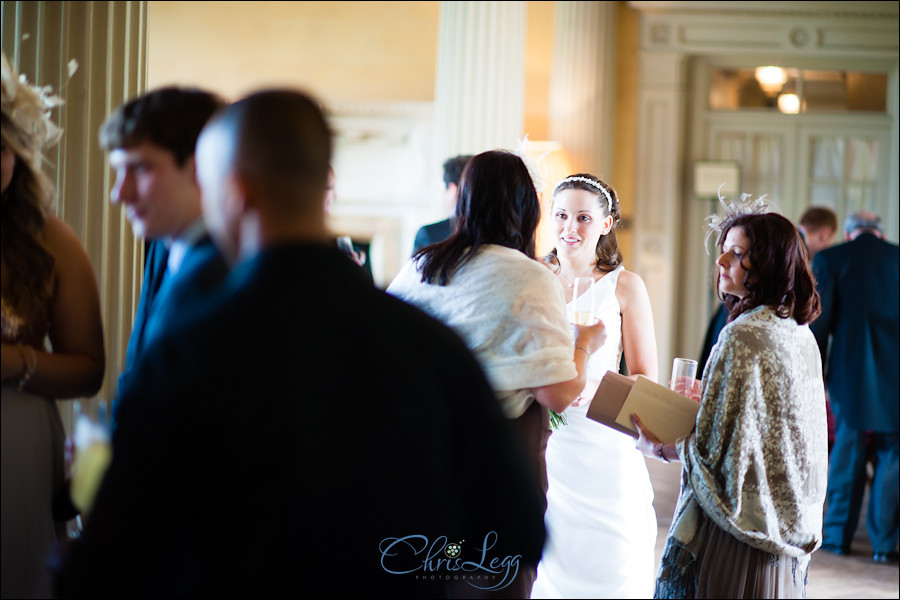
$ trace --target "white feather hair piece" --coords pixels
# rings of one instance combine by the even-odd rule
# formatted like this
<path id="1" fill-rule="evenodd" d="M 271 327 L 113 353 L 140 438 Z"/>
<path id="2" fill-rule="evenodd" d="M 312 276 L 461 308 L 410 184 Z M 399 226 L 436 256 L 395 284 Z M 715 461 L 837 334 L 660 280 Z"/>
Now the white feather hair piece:
<path id="1" fill-rule="evenodd" d="M 554 150 L 547 150 L 535 158 L 533 157 L 534 151 L 533 143 L 528 138 L 528 134 L 525 134 L 523 138 L 518 141 L 513 153 L 520 157 L 525 165 L 533 181 L 535 188 L 538 193 L 545 191 L 547 183 L 541 171 L 541 162 Z"/>
<path id="2" fill-rule="evenodd" d="M 740 199 L 733 199 L 729 202 L 721 191 L 725 183 L 718 187 L 718 200 L 723 209 L 723 214 L 712 214 L 705 218 L 707 231 L 704 246 L 709 255 L 709 240 L 712 235 L 716 234 L 715 246 L 719 245 L 722 233 L 731 221 L 738 216 L 752 214 L 764 214 L 770 212 L 774 212 L 766 201 L 767 195 L 765 194 L 753 199 L 751 194 L 742 193 Z"/>
<path id="3" fill-rule="evenodd" d="M 52 87 L 48 85 L 41 87 L 30 84 L 24 74 L 17 75 L 4 51 L 2 55 L 2 75 L 0 75 L 0 101 L 2 101 L 2 112 L 26 134 L 28 148 L 22 149 L 32 154 L 28 157 L 38 168 L 43 159 L 43 151 L 57 143 L 62 136 L 63 130 L 55 124 L 51 118 L 51 110 L 64 104 L 62 97 L 52 93 Z M 77 61 L 73 60 L 68 63 L 68 76 L 71 77 L 77 69 Z"/>

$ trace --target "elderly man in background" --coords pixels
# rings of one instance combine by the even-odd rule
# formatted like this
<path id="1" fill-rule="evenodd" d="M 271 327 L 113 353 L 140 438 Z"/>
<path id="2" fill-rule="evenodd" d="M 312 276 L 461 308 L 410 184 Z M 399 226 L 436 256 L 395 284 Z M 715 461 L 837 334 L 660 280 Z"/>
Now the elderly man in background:
<path id="1" fill-rule="evenodd" d="M 898 541 L 898 493 L 900 456 L 898 406 L 898 361 L 900 354 L 900 247 L 885 240 L 879 216 L 863 210 L 848 217 L 843 225 L 846 243 L 819 251 L 812 263 L 822 301 L 822 315 L 812 324 L 823 358 L 826 384 L 829 391 L 836 425 L 835 440 L 830 457 L 823 549 L 838 554 L 848 554 L 857 527 L 867 480 L 866 466 L 871 454 L 875 474 L 870 485 L 866 522 L 875 562 L 896 562 Z"/>

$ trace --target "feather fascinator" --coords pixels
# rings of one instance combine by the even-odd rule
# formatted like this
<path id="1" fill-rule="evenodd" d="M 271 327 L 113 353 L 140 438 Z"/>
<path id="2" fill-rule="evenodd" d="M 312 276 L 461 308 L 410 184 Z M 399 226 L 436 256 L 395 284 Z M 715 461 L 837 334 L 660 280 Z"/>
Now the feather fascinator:
<path id="1" fill-rule="evenodd" d="M 751 194 L 743 193 L 740 198 L 727 201 L 721 190 L 725 184 L 719 185 L 718 198 L 724 214 L 712 214 L 705 218 L 707 231 L 704 245 L 709 255 L 709 241 L 711 236 L 715 235 L 715 246 L 719 245 L 722 233 L 736 217 L 751 214 L 764 214 L 772 211 L 766 201 L 767 195 L 762 195 L 753 200 Z"/>
<path id="2" fill-rule="evenodd" d="M 16 149 L 38 169 L 43 159 L 42 151 L 57 143 L 64 132 L 51 119 L 51 110 L 65 103 L 58 95 L 53 94 L 51 86 L 40 86 L 29 84 L 25 75 L 17 75 L 5 53 L 2 53 L 2 70 L 0 95 L 3 115 L 19 128 L 24 138 L 19 140 L 23 147 Z M 77 68 L 77 62 L 73 60 L 68 64 L 70 78 Z"/>

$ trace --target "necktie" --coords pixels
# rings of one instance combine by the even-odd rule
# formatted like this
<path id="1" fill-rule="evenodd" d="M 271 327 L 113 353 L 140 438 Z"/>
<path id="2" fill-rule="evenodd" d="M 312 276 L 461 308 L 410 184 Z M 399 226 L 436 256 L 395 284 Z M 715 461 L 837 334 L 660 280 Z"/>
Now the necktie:
<path id="1" fill-rule="evenodd" d="M 158 242 L 151 245 L 150 256 L 148 256 L 148 261 L 152 267 L 148 275 L 148 280 L 144 284 L 150 286 L 147 301 L 148 313 L 161 287 L 167 271 L 168 251 L 166 246 Z"/>

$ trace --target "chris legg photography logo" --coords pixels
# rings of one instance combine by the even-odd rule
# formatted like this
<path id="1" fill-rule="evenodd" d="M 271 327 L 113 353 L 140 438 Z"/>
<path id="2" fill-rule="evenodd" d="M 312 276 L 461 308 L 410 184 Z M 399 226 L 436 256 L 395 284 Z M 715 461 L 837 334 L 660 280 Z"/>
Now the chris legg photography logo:
<path id="1" fill-rule="evenodd" d="M 465 540 L 452 541 L 441 535 L 432 542 L 425 535 L 410 535 L 398 538 L 385 538 L 379 545 L 382 568 L 390 574 L 412 576 L 421 581 L 450 580 L 462 580 L 473 587 L 483 590 L 500 590 L 511 584 L 518 572 L 521 555 L 503 557 L 492 555 L 490 551 L 497 544 L 498 534 L 492 531 L 486 534 L 484 540 L 468 545 Z"/>

